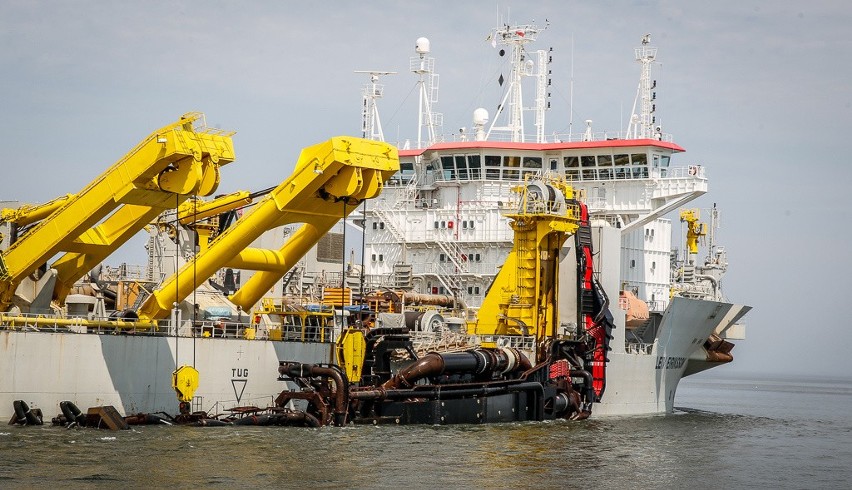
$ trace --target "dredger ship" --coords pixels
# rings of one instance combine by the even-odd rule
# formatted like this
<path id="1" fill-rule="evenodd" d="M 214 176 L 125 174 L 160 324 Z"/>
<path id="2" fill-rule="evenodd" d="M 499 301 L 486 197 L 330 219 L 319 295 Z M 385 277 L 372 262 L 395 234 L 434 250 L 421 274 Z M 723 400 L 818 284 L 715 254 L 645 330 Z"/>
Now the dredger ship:
<path id="1" fill-rule="evenodd" d="M 212 197 L 219 183 L 219 168 L 235 160 L 230 133 L 205 128 L 201 114 L 190 114 L 152 134 L 83 190 L 43 204 L 3 210 L 0 273 L 1 414 L 13 418 L 13 401 L 20 400 L 50 416 L 65 399 L 83 407 L 111 405 L 126 414 L 181 411 L 220 413 L 236 406 L 305 408 L 292 393 L 314 391 L 312 406 L 325 409 L 323 424 L 348 420 L 443 423 L 540 419 L 530 414 L 483 419 L 476 410 L 458 409 L 465 417 L 404 415 L 400 399 L 444 403 L 426 392 L 456 391 L 454 399 L 471 400 L 493 388 L 500 394 L 549 393 L 534 413 L 583 414 L 635 414 L 671 411 L 680 378 L 731 361 L 731 339 L 743 336 L 740 320 L 750 308 L 723 300 L 720 283 L 727 266 L 725 251 L 714 243 L 714 227 L 700 223 L 697 210 L 682 210 L 687 253 L 672 253 L 670 213 L 708 190 L 704 165 L 671 166 L 673 155 L 684 151 L 654 124 L 655 83 L 649 74 L 656 52 L 645 39 L 636 54 L 643 67 L 637 98 L 639 110 L 626 134 L 595 136 L 589 123 L 584 135 L 544 137 L 548 53 L 525 51 L 541 29 L 528 25 L 497 28 L 490 38 L 511 50 L 510 86 L 500 107 L 507 107 L 508 124 L 488 128 L 485 110 L 475 112 L 473 136 L 438 142 L 438 120 L 430 105 L 436 86 L 427 40 L 419 39 L 412 69 L 420 77 L 422 130 L 431 136 L 415 148 L 383 144 L 375 104 L 381 92 L 376 71 L 364 97 L 364 137 L 340 137 L 304 150 L 293 174 L 273 189 Z M 364 228 L 363 266 L 350 275 L 341 264 L 345 240 L 331 228 L 359 208 Z M 149 231 L 147 266 L 139 270 L 100 266 L 114 250 L 143 229 Z M 532 77 L 536 86 L 536 137 L 525 142 L 521 88 L 524 77 Z M 366 319 L 368 290 L 382 291 L 393 312 L 356 322 L 350 312 Z M 396 337 L 402 342 L 377 356 L 377 340 Z M 389 351 L 408 351 L 408 364 L 391 363 Z M 709 234 L 708 257 L 698 260 L 699 242 Z M 544 223 L 536 235 L 518 231 L 531 222 Z M 291 391 L 276 377 L 276 369 L 298 390 Z M 344 383 L 353 404 L 341 408 Z M 452 338 L 457 352 L 447 353 L 447 338 Z M 424 390 L 418 398 L 407 389 Z"/>

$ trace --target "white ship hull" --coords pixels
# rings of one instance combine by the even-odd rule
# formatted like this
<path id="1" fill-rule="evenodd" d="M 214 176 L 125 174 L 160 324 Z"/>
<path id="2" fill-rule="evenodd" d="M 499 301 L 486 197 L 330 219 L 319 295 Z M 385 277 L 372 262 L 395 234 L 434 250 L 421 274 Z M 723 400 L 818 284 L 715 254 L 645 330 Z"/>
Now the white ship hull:
<path id="1" fill-rule="evenodd" d="M 169 337 L 0 330 L 0 416 L 8 421 L 13 417 L 13 400 L 24 400 L 32 408 L 40 408 L 46 419 L 58 415 L 60 401 L 70 400 L 83 410 L 93 406 L 113 405 L 123 414 L 162 412 L 176 414 L 178 402 L 171 386 L 171 374 L 177 364 L 193 364 L 200 371 L 200 383 L 192 409 L 218 413 L 235 406 L 269 406 L 285 385 L 276 379 L 279 360 L 295 360 L 312 363 L 333 361 L 332 344 L 213 338 L 178 338 Z M 750 307 L 718 302 L 675 298 L 663 317 L 657 341 L 645 352 L 638 353 L 616 348 L 610 355 L 607 371 L 607 387 L 602 402 L 594 407 L 595 416 L 651 414 L 671 412 L 678 383 L 685 371 L 689 358 L 701 350 L 703 342 L 710 334 L 742 317 Z M 623 345 L 624 329 L 617 328 L 613 345 Z"/>
<path id="2" fill-rule="evenodd" d="M 663 316 L 658 338 L 647 352 L 629 352 L 616 347 L 608 356 L 610 360 L 607 366 L 607 386 L 601 403 L 594 407 L 594 416 L 609 415 L 633 415 L 672 412 L 677 386 L 685 371 L 691 357 L 699 356 L 704 359 L 702 343 L 714 332 L 734 323 L 749 311 L 751 307 L 728 303 L 680 298 L 675 297 Z M 625 332 L 619 327 L 614 333 L 613 346 L 624 345 L 620 340 Z"/>
<path id="3" fill-rule="evenodd" d="M 111 405 L 124 414 L 163 412 L 177 414 L 178 401 L 171 385 L 171 374 L 178 358 L 180 364 L 193 364 L 200 373 L 200 382 L 192 409 L 218 413 L 235 406 L 253 405 L 264 407 L 272 405 L 274 398 L 285 386 L 276 379 L 279 359 L 297 359 L 307 362 L 331 362 L 332 344 L 233 339 L 195 338 L 179 338 L 175 347 L 176 338 L 127 335 L 80 334 L 60 332 L 27 332 L 7 330 L 0 333 L 0 414 L 7 422 L 13 416 L 13 400 L 24 400 L 32 408 L 40 408 L 46 420 L 59 414 L 59 401 L 70 400 L 84 411 L 90 406 Z"/>

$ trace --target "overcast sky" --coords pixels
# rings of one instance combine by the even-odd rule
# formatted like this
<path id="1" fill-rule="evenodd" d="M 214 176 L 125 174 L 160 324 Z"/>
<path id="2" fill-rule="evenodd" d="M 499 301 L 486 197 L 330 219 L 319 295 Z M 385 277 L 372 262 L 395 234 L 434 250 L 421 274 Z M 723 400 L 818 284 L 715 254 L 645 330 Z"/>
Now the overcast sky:
<path id="1" fill-rule="evenodd" d="M 386 70 L 400 73 L 385 79 L 386 95 L 380 106 L 387 139 L 416 139 L 416 94 L 408 63 L 417 37 L 430 38 L 441 90 L 437 110 L 443 113 L 447 134 L 470 125 L 472 111 L 481 105 L 493 113 L 499 101 L 498 75 L 509 75 L 485 37 L 497 22 L 498 10 L 516 22 L 551 23 L 534 48 L 554 48 L 552 109 L 548 114 L 548 132 L 568 130 L 572 40 L 575 125 L 592 118 L 595 130 L 619 130 L 632 104 L 639 71 L 632 52 L 644 33 L 651 33 L 661 64 L 656 66 L 658 122 L 687 150 L 674 164 L 705 164 L 712 190 L 696 204 L 706 208 L 717 202 L 723 213 L 719 239 L 728 250 L 731 268 L 723 283 L 728 298 L 755 306 L 747 318 L 749 339 L 738 343 L 729 371 L 848 375 L 852 371 L 850 309 L 851 167 L 843 147 L 852 114 L 852 5 L 841 1 L 680 1 L 398 2 L 182 2 L 49 2 L 0 0 L 0 141 L 3 149 L 0 200 L 44 201 L 81 188 L 151 132 L 189 111 L 205 111 L 210 126 L 234 130 L 237 161 L 224 169 L 221 190 L 262 189 L 288 176 L 300 149 L 333 136 L 360 132 L 360 89 L 367 78 L 354 70 Z"/>

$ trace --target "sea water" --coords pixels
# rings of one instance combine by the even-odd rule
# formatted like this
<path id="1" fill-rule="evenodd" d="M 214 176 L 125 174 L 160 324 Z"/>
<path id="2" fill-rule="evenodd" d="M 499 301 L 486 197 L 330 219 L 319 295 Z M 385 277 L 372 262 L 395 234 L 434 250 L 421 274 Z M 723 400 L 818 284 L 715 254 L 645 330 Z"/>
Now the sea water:
<path id="1" fill-rule="evenodd" d="M 73 486 L 146 488 L 155 487 L 194 488 L 202 487 L 477 488 L 850 488 L 852 477 L 852 379 L 769 378 L 762 375 L 727 379 L 714 374 L 687 378 L 679 386 L 674 414 L 636 417 L 596 418 L 580 422 L 519 423 L 476 426 L 361 426 L 313 429 L 273 427 L 186 427 L 146 426 L 118 432 L 88 429 L 0 426 L 0 488 Z"/>

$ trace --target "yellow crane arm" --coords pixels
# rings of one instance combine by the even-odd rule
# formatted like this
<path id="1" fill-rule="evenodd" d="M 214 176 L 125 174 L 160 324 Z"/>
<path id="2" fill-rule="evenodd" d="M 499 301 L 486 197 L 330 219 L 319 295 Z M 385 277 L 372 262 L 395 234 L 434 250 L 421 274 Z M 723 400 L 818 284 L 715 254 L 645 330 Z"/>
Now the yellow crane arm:
<path id="1" fill-rule="evenodd" d="M 65 203 L 58 212 L 42 222 L 19 242 L 7 252 L 6 264 L 13 264 L 17 252 L 23 263 L 19 270 L 25 272 L 57 252 L 66 251 L 50 266 L 58 272 L 52 298 L 62 303 L 75 282 L 107 257 L 166 209 L 175 208 L 192 194 L 209 196 L 219 185 L 219 167 L 235 160 L 230 134 L 217 131 L 196 130 L 192 124 L 203 117 L 201 113 L 189 113 L 176 122 L 153 133 L 123 158 L 95 180 L 85 189 Z M 37 241 L 47 236 L 47 242 Z"/>
<path id="2" fill-rule="evenodd" d="M 212 217 L 247 205 L 252 202 L 251 194 L 247 191 L 238 191 L 233 193 L 218 197 L 210 201 L 202 202 L 191 200 L 183 203 L 178 209 L 178 219 L 182 225 L 188 225 L 198 221 Z"/>
<path id="3" fill-rule="evenodd" d="M 72 193 L 59 197 L 49 202 L 38 205 L 24 205 L 18 208 L 7 208 L 0 210 L 0 221 L 14 223 L 20 227 L 26 226 L 41 220 L 45 218 L 64 205 L 67 201 L 73 197 Z"/>
<path id="4" fill-rule="evenodd" d="M 141 319 L 154 320 L 167 317 L 174 302 L 183 300 L 201 283 L 209 278 L 220 268 L 229 265 L 260 269 L 231 299 L 247 311 L 279 279 L 341 218 L 347 215 L 364 200 L 377 196 L 383 188 L 384 182 L 400 169 L 397 148 L 385 143 L 350 137 L 337 137 L 303 150 L 292 175 L 271 191 L 235 223 L 162 284 L 160 288 L 149 296 L 138 312 Z M 266 250 L 248 249 L 249 245 L 265 231 L 290 223 L 305 223 L 279 250 Z"/>

